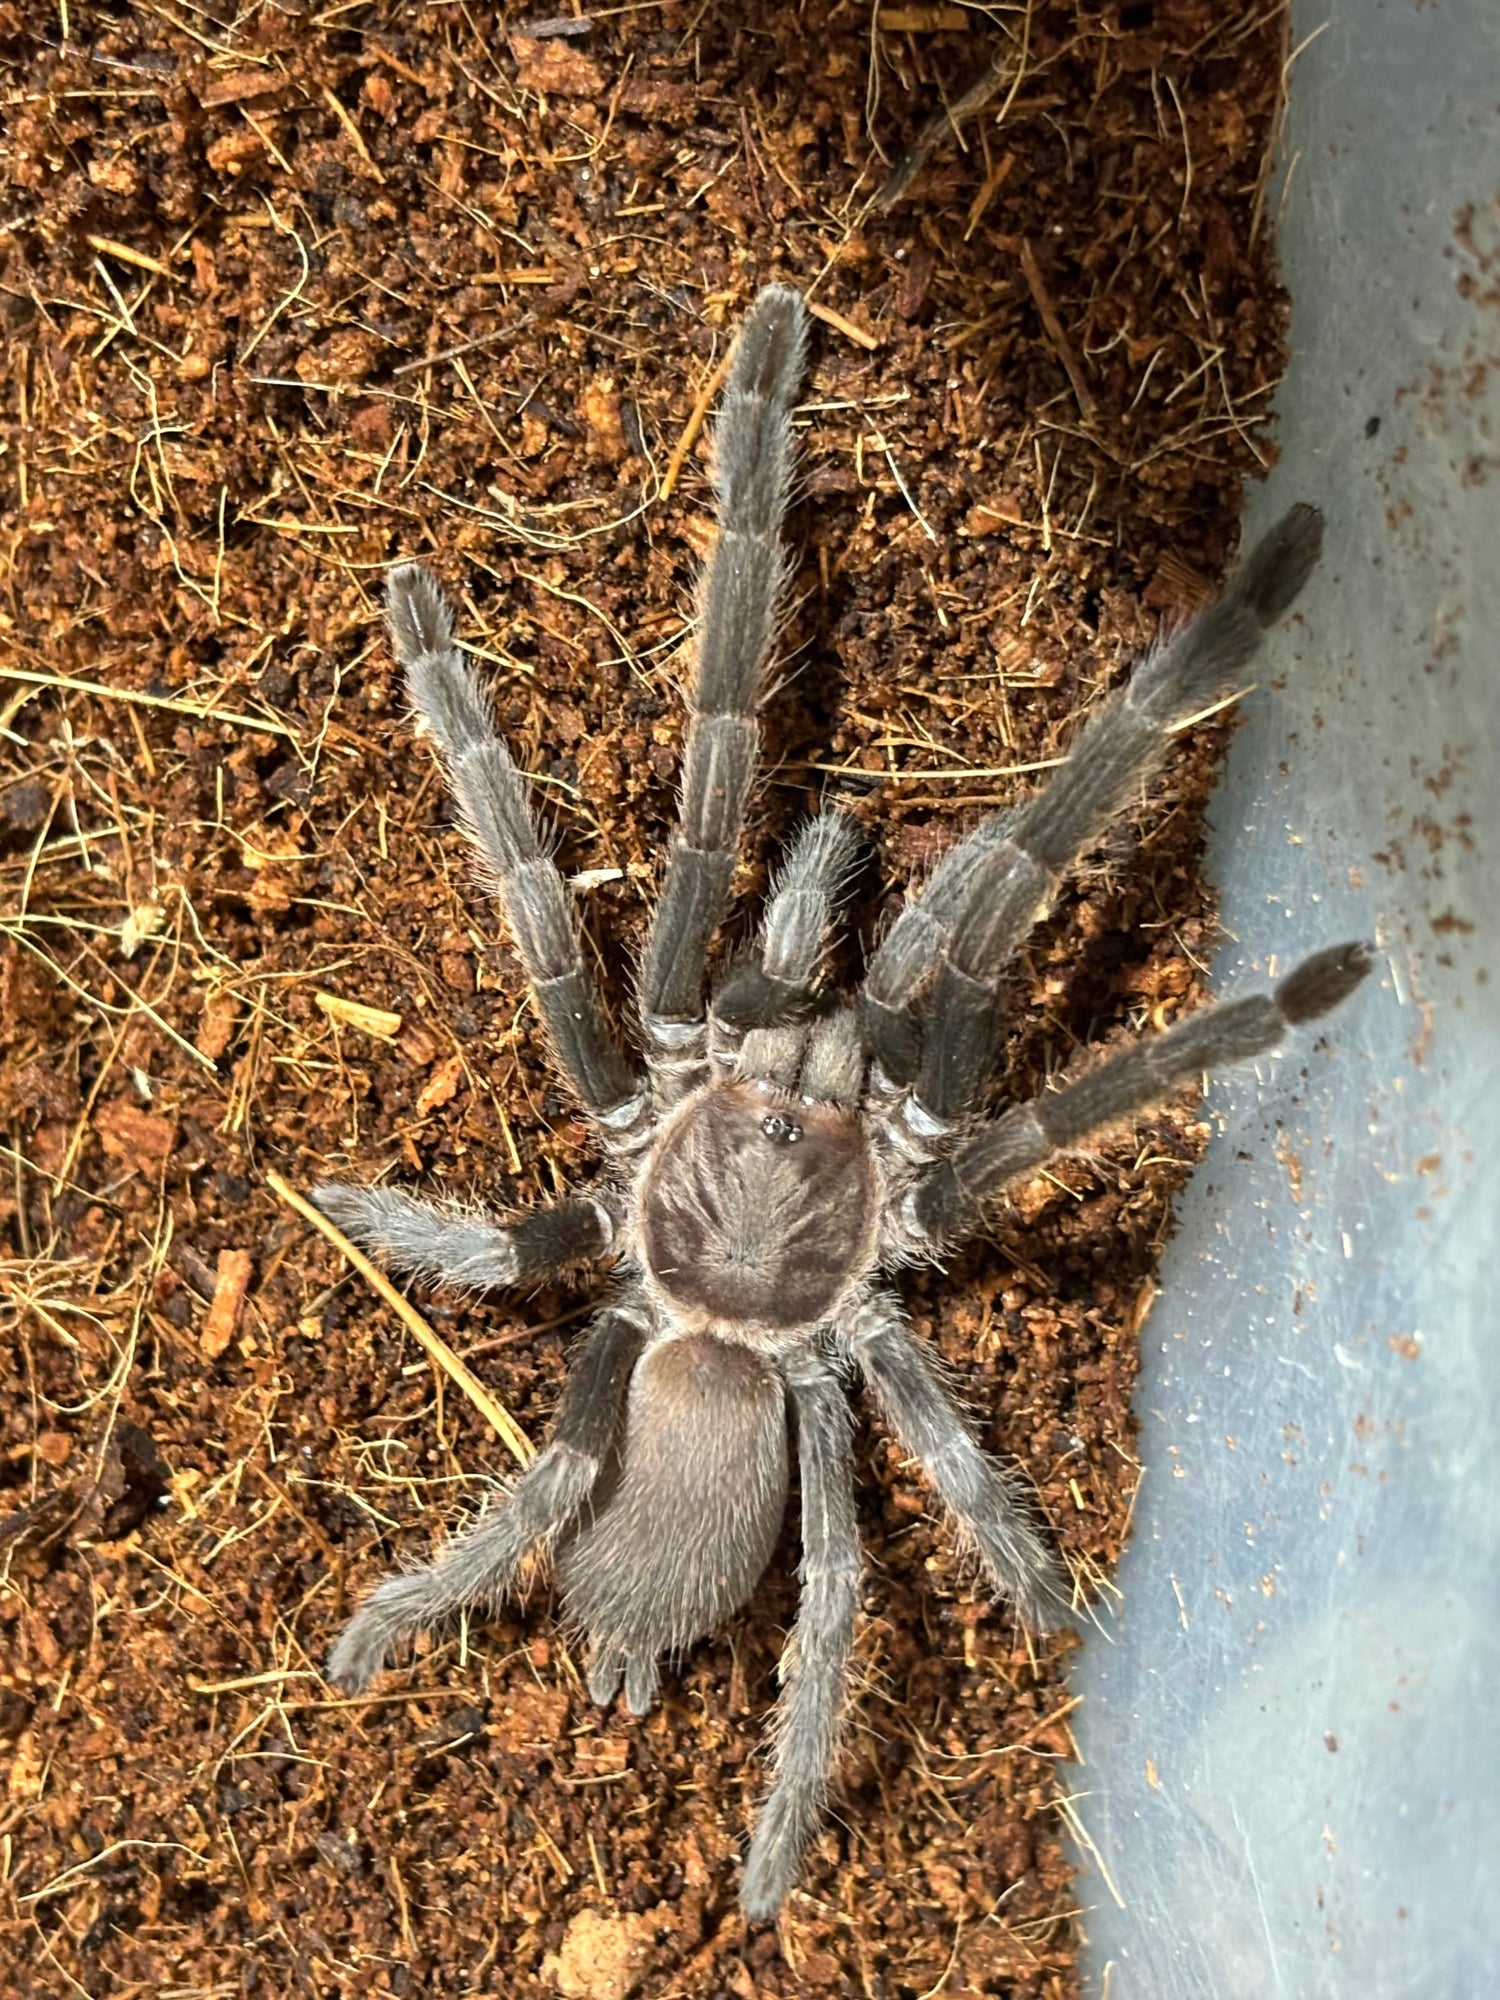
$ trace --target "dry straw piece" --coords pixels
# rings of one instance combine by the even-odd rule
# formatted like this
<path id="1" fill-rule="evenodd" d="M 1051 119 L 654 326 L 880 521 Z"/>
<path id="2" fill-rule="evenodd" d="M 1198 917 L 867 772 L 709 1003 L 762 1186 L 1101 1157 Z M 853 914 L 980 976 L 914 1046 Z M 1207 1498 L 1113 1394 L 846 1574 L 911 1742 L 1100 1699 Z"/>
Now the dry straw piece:
<path id="1" fill-rule="evenodd" d="M 534 1445 L 503 1407 L 382 1272 L 317 1209 L 273 1170 L 266 1173 L 265 1180 L 273 1193 L 328 1239 L 390 1306 L 443 1372 L 452 1380 L 510 1450 L 519 1465 L 525 1466 L 536 1456 Z"/>

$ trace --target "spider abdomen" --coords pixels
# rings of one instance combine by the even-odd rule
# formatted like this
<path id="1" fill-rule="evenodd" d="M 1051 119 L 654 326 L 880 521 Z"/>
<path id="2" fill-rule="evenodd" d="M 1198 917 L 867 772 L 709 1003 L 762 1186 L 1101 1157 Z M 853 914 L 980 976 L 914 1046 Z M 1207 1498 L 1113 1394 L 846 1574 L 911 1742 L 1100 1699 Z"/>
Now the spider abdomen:
<path id="1" fill-rule="evenodd" d="M 693 1334 L 652 1346 L 632 1374 L 623 1438 L 594 1498 L 593 1510 L 560 1551 L 559 1569 L 568 1608 L 589 1635 L 592 1680 L 612 1689 L 624 1672 L 628 1705 L 638 1712 L 649 1704 L 657 1659 L 718 1628 L 748 1597 L 768 1562 L 780 1532 L 788 1490 L 787 1426 L 783 1382 L 768 1358 L 744 1345 Z"/>
<path id="2" fill-rule="evenodd" d="M 692 1324 L 776 1335 L 817 1324 L 872 1263 L 877 1203 L 877 1172 L 868 1139 L 855 1115 L 828 1104 L 802 1102 L 763 1084 L 734 1082 L 710 1086 L 688 1101 L 659 1144 L 645 1177 L 638 1215 L 643 1259 L 672 1313 Z"/>

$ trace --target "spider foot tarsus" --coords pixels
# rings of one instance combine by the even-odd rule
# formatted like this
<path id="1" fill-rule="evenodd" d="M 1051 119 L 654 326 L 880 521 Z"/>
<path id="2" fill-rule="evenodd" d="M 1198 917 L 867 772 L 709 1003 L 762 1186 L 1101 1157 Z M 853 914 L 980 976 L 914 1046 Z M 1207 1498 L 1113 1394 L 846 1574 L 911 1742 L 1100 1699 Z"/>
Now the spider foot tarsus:
<path id="1" fill-rule="evenodd" d="M 623 1674 L 623 1660 L 616 1649 L 603 1649 L 596 1652 L 587 1665 L 586 1683 L 591 1701 L 601 1708 L 611 1705 L 619 1690 Z"/>
<path id="2" fill-rule="evenodd" d="M 1373 968 L 1373 946 L 1353 941 L 1325 949 L 1302 961 L 1271 990 L 1201 1008 L 1166 1030 L 1112 1054 L 1061 1089 L 1044 1092 L 978 1127 L 950 1156 L 936 1165 L 907 1198 L 907 1221 L 916 1238 L 948 1243 L 981 1227 L 987 1206 L 1010 1182 L 1168 1097 L 1205 1074 L 1273 1052 L 1291 1030 L 1326 1014 L 1350 996 Z"/>
<path id="3" fill-rule="evenodd" d="M 896 1297 L 877 1292 L 858 1308 L 843 1331 L 843 1346 L 863 1377 L 886 1422 L 914 1458 L 975 1549 L 991 1584 L 1028 1624 L 1043 1632 L 1066 1622 L 1072 1603 L 1066 1573 L 1038 1523 L 1034 1502 L 1021 1475 L 981 1449 L 947 1383 L 940 1358 L 914 1333 Z"/>
<path id="4" fill-rule="evenodd" d="M 1074 1593 L 1068 1570 L 1030 1518 L 1031 1504 L 1018 1479 L 996 1466 L 1000 1489 L 994 1514 L 988 1519 L 972 1518 L 965 1524 L 972 1537 L 984 1571 L 998 1598 L 1011 1606 L 1022 1622 L 1040 1635 L 1058 1631 L 1075 1617 Z"/>
<path id="5" fill-rule="evenodd" d="M 363 1692 L 389 1662 L 400 1641 L 425 1629 L 434 1620 L 428 1615 L 431 1590 L 428 1571 L 392 1577 L 382 1584 L 345 1628 L 330 1655 L 325 1675 L 330 1683 L 349 1695 Z"/>
<path id="6" fill-rule="evenodd" d="M 778 1790 L 761 1810 L 747 1855 L 740 1897 L 741 1909 L 749 1922 L 772 1921 L 778 1914 L 797 1877 L 808 1844 L 822 1814 L 820 1809 L 798 1811 L 798 1802 Z"/>
<path id="7" fill-rule="evenodd" d="M 633 1717 L 642 1717 L 649 1711 L 655 1701 L 659 1684 L 658 1662 L 654 1654 L 639 1651 L 626 1658 L 624 1683 L 626 1707 Z"/>
<path id="8" fill-rule="evenodd" d="M 608 1707 L 619 1693 L 623 1680 L 626 1708 L 633 1717 L 645 1716 L 656 1701 L 659 1685 L 659 1665 L 657 1655 L 648 1649 L 623 1650 L 616 1646 L 606 1645 L 596 1650 L 587 1667 L 586 1682 L 591 1700 L 599 1707 Z"/>
<path id="9" fill-rule="evenodd" d="M 1364 941 L 1353 941 L 1323 950 L 1301 961 L 1275 988 L 1275 1002 L 1284 1019 L 1293 1026 L 1321 1017 L 1334 1009 L 1360 985 L 1373 967 L 1376 947 Z"/>
<path id="10" fill-rule="evenodd" d="M 1298 597 L 1321 556 L 1325 523 L 1320 509 L 1301 502 L 1287 511 L 1251 550 L 1233 583 L 1236 595 L 1253 610 L 1263 626 L 1269 627 L 1280 619 Z"/>

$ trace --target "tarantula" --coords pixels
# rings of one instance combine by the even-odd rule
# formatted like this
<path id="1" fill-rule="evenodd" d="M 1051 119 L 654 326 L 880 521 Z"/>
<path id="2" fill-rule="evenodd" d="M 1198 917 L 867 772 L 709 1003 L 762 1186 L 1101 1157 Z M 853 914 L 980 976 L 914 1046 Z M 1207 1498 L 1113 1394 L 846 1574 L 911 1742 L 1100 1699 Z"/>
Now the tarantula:
<path id="1" fill-rule="evenodd" d="M 1268 629 L 1296 598 L 1320 551 L 1321 516 L 1296 506 L 1250 554 L 1215 605 L 1145 661 L 1082 729 L 1064 768 L 1014 816 L 990 818 L 948 852 L 875 949 L 854 999 L 819 992 L 819 964 L 858 850 L 852 820 L 827 810 L 800 830 L 774 883 L 756 943 L 704 990 L 710 941 L 724 914 L 758 755 L 757 719 L 788 566 L 781 538 L 792 467 L 792 414 L 804 368 L 807 314 L 795 290 L 771 285 L 757 296 L 740 334 L 718 417 L 713 461 L 720 533 L 705 572 L 677 828 L 635 993 L 643 1061 L 626 1057 L 601 1016 L 566 889 L 437 586 L 415 563 L 391 571 L 387 596 L 393 648 L 507 920 L 559 1064 L 597 1131 L 606 1167 L 585 1193 L 505 1222 L 392 1190 L 323 1185 L 315 1198 L 338 1226 L 401 1270 L 460 1289 L 513 1286 L 607 1257 L 617 1260 L 612 1290 L 580 1343 L 548 1444 L 510 1490 L 425 1568 L 384 1581 L 345 1629 L 329 1661 L 330 1679 L 351 1692 L 367 1685 L 402 1639 L 468 1608 L 498 1604 L 534 1545 L 554 1546 L 567 1611 L 588 1636 L 590 1695 L 643 1714 L 656 1694 L 659 1662 L 721 1625 L 751 1594 L 777 1542 L 789 1493 L 789 1410 L 800 1473 L 802 1555 L 798 1622 L 783 1659 L 772 1784 L 749 1845 L 741 1904 L 757 1920 L 778 1911 L 820 1820 L 839 1734 L 861 1579 L 845 1378 L 857 1375 L 980 1557 L 990 1584 L 1038 1627 L 1066 1616 L 1071 1595 L 1018 1474 L 985 1453 L 883 1275 L 978 1232 L 1005 1184 L 1221 1064 L 1257 1056 L 1349 995 L 1370 967 L 1367 946 L 1347 943 L 1304 960 L 1270 992 L 1210 1007 L 999 1116 L 988 1115 L 1001 976 L 1073 863 L 1163 761 L 1179 723 L 1235 687 Z"/>

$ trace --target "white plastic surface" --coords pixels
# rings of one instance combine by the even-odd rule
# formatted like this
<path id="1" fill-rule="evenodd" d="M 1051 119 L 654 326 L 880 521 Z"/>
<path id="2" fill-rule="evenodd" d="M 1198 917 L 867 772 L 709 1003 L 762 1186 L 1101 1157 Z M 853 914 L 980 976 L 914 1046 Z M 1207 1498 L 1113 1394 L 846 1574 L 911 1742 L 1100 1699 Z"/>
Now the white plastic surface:
<path id="1" fill-rule="evenodd" d="M 1500 6 L 1493 0 L 1293 0 L 1293 45 L 1314 34 L 1293 68 L 1280 248 L 1295 313 L 1275 475 L 1252 499 L 1247 540 L 1295 498 L 1315 499 L 1330 517 L 1326 557 L 1247 709 L 1214 810 L 1212 867 L 1235 948 L 1215 968 L 1221 993 L 1257 984 L 1313 946 L 1364 934 L 1383 945 L 1380 974 L 1295 1054 L 1211 1091 L 1217 1140 L 1186 1194 L 1144 1340 L 1143 1480 L 1117 1615 L 1084 1648 L 1077 1811 L 1104 1864 L 1083 1876 L 1091 1995 L 1124 2000 L 1483 2000 L 1500 1991 L 1500 620 Z"/>

